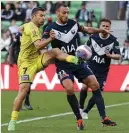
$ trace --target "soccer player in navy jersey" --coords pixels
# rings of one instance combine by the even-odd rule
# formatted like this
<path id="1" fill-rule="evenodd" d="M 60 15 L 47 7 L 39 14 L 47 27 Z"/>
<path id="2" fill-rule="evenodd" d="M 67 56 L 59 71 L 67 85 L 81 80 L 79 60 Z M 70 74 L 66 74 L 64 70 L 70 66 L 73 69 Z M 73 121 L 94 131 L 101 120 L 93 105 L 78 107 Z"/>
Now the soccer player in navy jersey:
<path id="1" fill-rule="evenodd" d="M 110 67 L 111 59 L 119 60 L 120 58 L 120 54 L 119 43 L 117 40 L 117 38 L 110 34 L 106 33 L 98 33 L 96 34 L 91 35 L 87 43 L 88 46 L 91 47 L 92 52 L 92 56 L 91 59 L 87 61 L 87 64 L 85 62 L 84 64 L 84 68 L 85 66 L 86 68 L 88 63 L 88 67 L 92 70 L 92 71 L 96 77 L 98 82 L 99 82 L 101 92 L 102 91 L 103 91 L 106 80 L 108 73 Z M 86 109 L 83 110 L 84 106 L 84 103 L 87 96 L 87 91 L 88 87 L 84 85 L 82 89 L 81 88 L 80 97 L 80 110 L 83 119 L 88 119 L 88 113 L 92 108 L 95 104 L 95 100 L 94 95 L 91 97 L 86 108 Z M 104 29 L 109 30 L 111 29 L 111 22 L 110 20 L 103 18 L 105 19 L 101 19 L 100 24 L 100 29 Z M 104 124 L 108 124 L 108 122 L 111 120 L 107 117 L 106 116 L 102 122 Z M 113 123 L 109 123 L 110 126 L 115 125 L 114 123 Z M 103 121 L 106 119 L 108 121 Z M 100 115 L 102 118 L 101 114 L 100 112 Z"/>
<path id="2" fill-rule="evenodd" d="M 62 85 L 65 89 L 66 90 L 68 103 L 69 103 L 77 119 L 77 127 L 79 130 L 83 130 L 85 128 L 84 127 L 81 115 L 79 109 L 79 104 L 77 99 L 74 93 L 74 88 L 73 84 L 74 80 L 74 75 L 78 80 L 78 81 L 83 83 L 92 89 L 94 98 L 97 105 L 98 109 L 100 112 L 103 120 L 104 120 L 106 116 L 105 109 L 104 101 L 103 100 L 100 89 L 99 84 L 96 79 L 92 72 L 88 67 L 84 67 L 84 65 L 82 64 L 75 65 L 68 63 L 64 61 L 55 60 L 55 64 L 57 68 L 57 71 L 58 77 Z M 47 39 L 49 36 L 50 31 L 53 30 L 55 33 L 55 39 L 51 42 L 52 48 L 58 48 L 67 53 L 71 55 L 75 55 L 76 50 L 79 44 L 77 40 L 77 33 L 81 31 L 82 32 L 91 34 L 94 33 L 109 33 L 109 31 L 104 29 L 100 29 L 89 27 L 80 26 L 78 23 L 71 19 L 68 19 L 69 9 L 65 4 L 59 4 L 56 9 L 57 21 L 50 24 L 45 30 L 43 35 L 43 39 Z"/>

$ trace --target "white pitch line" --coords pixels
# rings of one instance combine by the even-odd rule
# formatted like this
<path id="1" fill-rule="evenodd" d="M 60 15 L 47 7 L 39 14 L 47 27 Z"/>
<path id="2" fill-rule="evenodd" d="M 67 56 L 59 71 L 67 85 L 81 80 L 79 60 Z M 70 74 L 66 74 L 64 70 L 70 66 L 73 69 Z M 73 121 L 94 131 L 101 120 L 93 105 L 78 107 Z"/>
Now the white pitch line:
<path id="1" fill-rule="evenodd" d="M 33 121 L 44 119 L 53 118 L 63 116 L 70 115 L 74 113 L 72 112 L 68 112 L 66 113 L 62 113 L 54 115 L 41 117 L 31 118 L 32 119 L 21 120 L 17 121 L 17 123 L 21 123 Z M 129 102 L 124 103 L 116 104 L 105 106 L 105 108 L 118 107 L 116 106 L 128 105 L 129 103 Z M 0 126 L 6 126 L 9 124 L 7 123 L 3 124 Z M 94 108 L 91 110 L 95 110 L 98 108 Z"/>

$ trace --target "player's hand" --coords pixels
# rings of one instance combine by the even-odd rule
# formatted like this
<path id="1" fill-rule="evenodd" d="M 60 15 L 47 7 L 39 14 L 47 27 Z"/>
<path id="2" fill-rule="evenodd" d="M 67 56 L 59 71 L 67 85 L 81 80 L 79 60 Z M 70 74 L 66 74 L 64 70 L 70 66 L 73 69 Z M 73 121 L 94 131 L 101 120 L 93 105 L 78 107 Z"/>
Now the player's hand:
<path id="1" fill-rule="evenodd" d="M 101 31 L 101 33 L 109 34 L 114 31 L 104 29 L 100 29 Z"/>
<path id="2" fill-rule="evenodd" d="M 106 56 L 109 58 L 113 57 L 111 56 L 113 55 L 108 52 L 110 51 L 105 51 Z"/>
<path id="3" fill-rule="evenodd" d="M 53 41 L 55 38 L 55 33 L 52 29 L 50 32 L 50 37 Z"/>

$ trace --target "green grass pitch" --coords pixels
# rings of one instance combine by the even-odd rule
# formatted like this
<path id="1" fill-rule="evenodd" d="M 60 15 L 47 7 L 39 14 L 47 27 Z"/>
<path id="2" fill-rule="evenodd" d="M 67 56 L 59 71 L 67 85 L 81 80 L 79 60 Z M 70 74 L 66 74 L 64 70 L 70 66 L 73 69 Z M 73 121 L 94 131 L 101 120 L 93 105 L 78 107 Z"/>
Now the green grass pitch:
<path id="1" fill-rule="evenodd" d="M 71 114 L 64 115 L 59 116 L 59 114 L 63 114 L 69 112 L 71 112 L 71 109 L 67 101 L 65 92 L 36 92 L 32 91 L 31 94 L 31 98 L 30 96 L 31 103 L 34 109 L 33 111 L 24 110 L 20 112 L 19 120 L 31 119 L 32 117 L 32 120 L 26 121 L 21 121 L 23 122 L 17 124 L 16 127 L 16 131 L 13 133 L 80 133 L 78 132 L 85 133 L 129 133 L 129 93 L 103 93 L 106 105 L 117 105 L 112 107 L 106 108 L 107 115 L 112 119 L 117 122 L 118 126 L 114 127 L 103 127 L 100 123 L 100 118 L 97 109 L 92 110 L 89 114 L 89 119 L 85 121 L 85 130 L 83 131 L 78 131 L 76 128 L 76 122 L 75 117 Z M 1 94 L 1 122 L 2 124 L 6 124 L 9 122 L 12 109 L 13 101 L 15 97 L 17 94 L 17 92 L 2 91 Z M 4 133 L 9 133 L 7 130 L 7 125 L 1 127 L 1 132 Z M 92 93 L 88 93 L 88 97 L 85 104 L 86 105 L 89 98 L 90 98 L 91 94 Z M 33 121 L 33 119 L 39 117 L 43 119 Z M 54 115 L 58 115 L 53 117 L 48 118 L 47 116 L 51 116 Z M 79 93 L 76 93 L 76 94 L 79 99 Z M 122 105 L 121 106 L 122 103 L 126 103 Z"/>

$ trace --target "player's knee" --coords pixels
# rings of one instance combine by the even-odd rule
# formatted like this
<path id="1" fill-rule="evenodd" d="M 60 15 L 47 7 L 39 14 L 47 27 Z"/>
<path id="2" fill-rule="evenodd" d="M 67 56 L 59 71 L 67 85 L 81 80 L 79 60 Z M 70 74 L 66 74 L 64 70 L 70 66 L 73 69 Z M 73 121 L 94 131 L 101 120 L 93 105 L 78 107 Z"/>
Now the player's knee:
<path id="1" fill-rule="evenodd" d="M 81 89 L 81 90 L 86 91 L 88 90 L 88 87 L 85 85 L 83 85 Z"/>
<path id="2" fill-rule="evenodd" d="M 53 50 L 52 48 L 51 54 L 52 52 L 51 57 L 52 58 L 54 58 L 55 59 L 61 51 L 59 48 L 54 48 Z"/>
<path id="3" fill-rule="evenodd" d="M 73 85 L 70 85 L 66 87 L 65 88 L 68 95 L 73 95 L 74 93 L 74 89 Z"/>
<path id="4" fill-rule="evenodd" d="M 68 89 L 66 90 L 68 95 L 73 95 L 74 93 L 74 89 L 72 88 L 70 89 Z"/>
<path id="5" fill-rule="evenodd" d="M 73 83 L 71 79 L 66 79 L 62 81 L 62 84 L 65 89 L 67 94 L 69 95 L 73 95 L 74 93 L 74 87 Z"/>
<path id="6" fill-rule="evenodd" d="M 54 50 L 53 48 L 54 52 L 56 55 L 62 51 L 58 48 L 54 48 Z"/>
<path id="7" fill-rule="evenodd" d="M 19 91 L 18 96 L 21 97 L 25 97 L 26 96 L 28 92 L 30 87 L 30 83 L 22 83 L 24 84 L 20 84 L 19 89 Z"/>
<path id="8" fill-rule="evenodd" d="M 98 87 L 100 87 L 98 82 L 93 82 L 91 83 L 88 84 L 89 89 L 90 87 L 92 91 L 94 91 L 98 89 L 100 88 Z"/>

